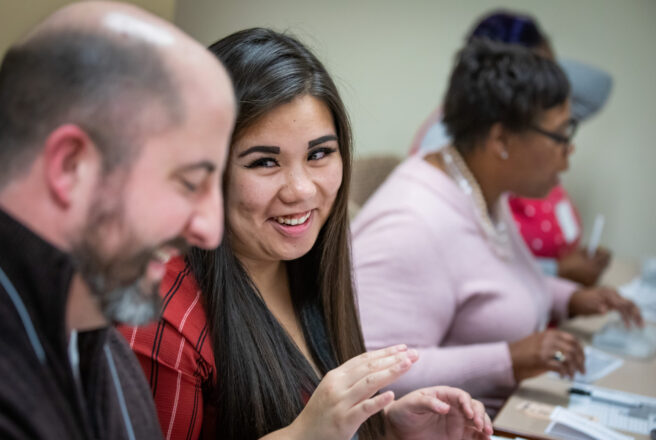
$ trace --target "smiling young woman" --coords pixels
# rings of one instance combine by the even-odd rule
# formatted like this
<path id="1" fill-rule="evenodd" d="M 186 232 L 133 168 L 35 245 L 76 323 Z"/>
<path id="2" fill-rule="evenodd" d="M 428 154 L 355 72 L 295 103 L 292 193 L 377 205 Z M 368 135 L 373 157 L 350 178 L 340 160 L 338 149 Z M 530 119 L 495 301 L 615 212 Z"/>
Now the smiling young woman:
<path id="1" fill-rule="evenodd" d="M 249 29 L 227 37 L 210 47 L 232 74 L 239 108 L 224 179 L 226 215 L 224 241 L 216 251 L 193 250 L 188 258 L 172 260 L 161 290 L 165 305 L 160 323 L 143 329 L 122 329 L 141 361 L 152 388 L 165 437 L 179 439 L 203 438 L 348 440 L 356 436 L 361 440 L 410 437 L 486 439 L 492 426 L 481 404 L 459 389 L 438 386 L 413 392 L 394 402 L 393 392 L 376 393 L 406 372 L 417 359 L 416 353 L 402 345 L 366 353 L 357 316 L 351 274 L 347 204 L 351 162 L 351 133 L 348 118 L 336 88 L 322 64 L 296 39 L 265 29 Z"/>

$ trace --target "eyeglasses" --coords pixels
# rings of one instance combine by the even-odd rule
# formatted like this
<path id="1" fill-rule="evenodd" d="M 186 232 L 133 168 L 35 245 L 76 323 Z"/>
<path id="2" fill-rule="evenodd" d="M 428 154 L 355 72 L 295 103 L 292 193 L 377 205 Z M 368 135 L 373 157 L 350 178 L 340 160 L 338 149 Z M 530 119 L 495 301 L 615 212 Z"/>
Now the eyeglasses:
<path id="1" fill-rule="evenodd" d="M 572 139 L 576 133 L 578 122 L 576 119 L 570 119 L 567 124 L 566 128 L 561 132 L 555 132 L 549 131 L 534 125 L 530 125 L 528 128 L 553 140 L 558 143 L 566 146 L 571 144 Z"/>

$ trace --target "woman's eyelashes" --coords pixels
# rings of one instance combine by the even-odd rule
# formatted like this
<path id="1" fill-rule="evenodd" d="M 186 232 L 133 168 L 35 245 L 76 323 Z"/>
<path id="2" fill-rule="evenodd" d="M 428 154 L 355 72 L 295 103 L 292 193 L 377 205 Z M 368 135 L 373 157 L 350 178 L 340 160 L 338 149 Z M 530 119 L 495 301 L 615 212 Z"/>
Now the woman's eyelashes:
<path id="1" fill-rule="evenodd" d="M 253 161 L 246 165 L 246 168 L 271 168 L 277 166 L 278 166 L 278 161 L 276 159 L 268 157 L 262 157 Z"/>
<path id="2" fill-rule="evenodd" d="M 319 148 L 315 148 L 309 152 L 308 156 L 308 160 L 319 160 L 330 155 L 338 150 L 334 147 L 317 147 Z"/>
<path id="3" fill-rule="evenodd" d="M 256 168 L 272 168 L 280 165 L 277 159 L 273 157 L 260 157 L 248 163 L 245 167 L 249 169 Z M 318 161 L 338 151 L 336 147 L 316 147 L 311 150 L 308 154 L 307 159 L 309 161 Z"/>

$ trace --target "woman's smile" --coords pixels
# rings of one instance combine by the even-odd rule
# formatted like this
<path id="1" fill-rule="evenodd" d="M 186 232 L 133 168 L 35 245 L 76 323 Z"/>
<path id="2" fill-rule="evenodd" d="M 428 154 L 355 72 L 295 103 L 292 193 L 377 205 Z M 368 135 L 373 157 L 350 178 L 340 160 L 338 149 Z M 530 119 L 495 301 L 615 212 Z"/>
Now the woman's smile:
<path id="1" fill-rule="evenodd" d="M 313 210 L 303 213 L 287 216 L 281 216 L 270 219 L 275 229 L 283 235 L 292 238 L 297 238 L 303 236 L 310 228 L 314 216 L 312 215 L 314 211 Z"/>

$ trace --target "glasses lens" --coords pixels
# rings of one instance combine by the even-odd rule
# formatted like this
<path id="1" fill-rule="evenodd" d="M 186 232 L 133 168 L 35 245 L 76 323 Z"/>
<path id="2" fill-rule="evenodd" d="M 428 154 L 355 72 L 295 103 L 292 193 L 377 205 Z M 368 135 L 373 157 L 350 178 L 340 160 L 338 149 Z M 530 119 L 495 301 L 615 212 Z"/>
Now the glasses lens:
<path id="1" fill-rule="evenodd" d="M 577 126 L 577 121 L 573 119 L 569 122 L 569 123 L 566 130 L 564 134 L 566 138 L 570 141 L 571 141 L 576 132 Z"/>

